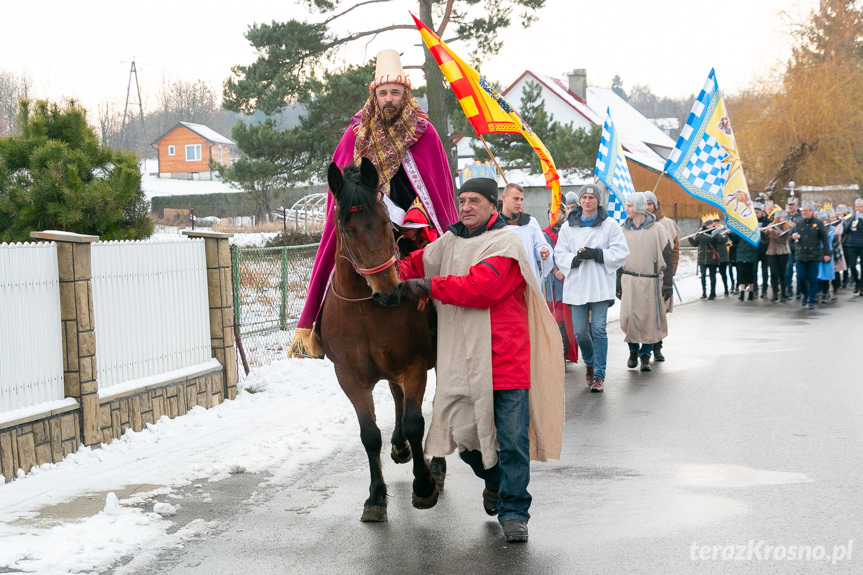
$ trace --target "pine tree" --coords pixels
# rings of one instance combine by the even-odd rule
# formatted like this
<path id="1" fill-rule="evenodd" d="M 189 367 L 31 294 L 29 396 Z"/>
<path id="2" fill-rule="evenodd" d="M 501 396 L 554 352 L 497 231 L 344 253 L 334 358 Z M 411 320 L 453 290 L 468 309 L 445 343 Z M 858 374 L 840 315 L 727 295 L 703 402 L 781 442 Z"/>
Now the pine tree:
<path id="1" fill-rule="evenodd" d="M 148 214 L 148 207 L 140 186 L 141 176 L 135 155 L 106 149 L 100 143 L 94 129 L 87 124 L 85 110 L 72 101 L 63 108 L 45 101 L 37 101 L 31 110 L 30 101 L 22 100 L 19 111 L 20 134 L 0 140 L 0 241 L 30 241 L 29 232 L 52 229 L 99 236 L 104 240 L 139 239 L 148 237 L 153 232 L 153 223 Z"/>
<path id="2" fill-rule="evenodd" d="M 245 35 L 260 57 L 252 64 L 232 67 L 232 77 L 224 82 L 223 103 L 227 110 L 249 114 L 256 111 L 272 114 L 297 103 L 307 105 L 321 94 L 326 81 L 322 72 L 331 66 L 333 58 L 348 45 L 396 31 L 410 31 L 414 42 L 420 42 L 415 25 L 404 20 L 407 15 L 399 16 L 400 24 L 393 23 L 391 0 L 356 1 L 324 0 L 306 0 L 310 12 L 320 13 L 324 23 L 312 23 L 295 20 L 253 25 Z M 467 47 L 477 61 L 497 53 L 502 45 L 500 31 L 506 29 L 514 20 L 527 27 L 537 20 L 536 11 L 544 6 L 546 0 L 499 0 L 481 3 L 476 0 L 417 0 L 416 13 L 421 20 L 443 37 L 445 32 Z M 448 118 L 452 108 L 442 74 L 429 51 L 425 49 L 425 58 L 422 67 L 425 78 L 429 118 L 447 148 L 450 137 Z M 357 29 L 340 36 L 329 28 L 338 19 L 346 20 L 364 12 L 368 14 L 374 4 L 383 4 L 378 15 L 381 26 L 370 29 Z M 336 125 L 346 126 L 349 119 L 362 105 L 368 96 L 368 92 L 352 103 L 352 110 L 336 119 Z M 289 182 L 296 182 L 297 173 L 289 171 L 283 173 Z M 358 81 L 359 86 L 366 87 L 371 78 L 371 73 Z M 314 125 L 311 136 L 328 126 Z M 240 149 L 251 156 L 256 152 L 244 149 L 240 143 Z M 347 68 L 350 73 L 360 68 Z M 521 13 L 513 15 L 517 8 Z"/>

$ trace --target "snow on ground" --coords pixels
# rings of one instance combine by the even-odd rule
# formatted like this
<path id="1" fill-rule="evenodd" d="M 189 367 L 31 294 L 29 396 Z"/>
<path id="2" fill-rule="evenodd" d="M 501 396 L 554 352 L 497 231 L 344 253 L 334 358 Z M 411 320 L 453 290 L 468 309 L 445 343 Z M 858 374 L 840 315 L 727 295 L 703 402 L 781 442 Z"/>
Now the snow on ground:
<path id="1" fill-rule="evenodd" d="M 140 166 L 142 175 L 141 186 L 147 201 L 156 196 L 171 196 L 193 194 L 232 193 L 243 193 L 241 190 L 219 180 L 189 180 L 158 177 L 158 161 L 151 159 L 142 161 Z"/>
<path id="2" fill-rule="evenodd" d="M 237 398 L 207 410 L 197 406 L 184 417 L 164 418 L 140 432 L 128 432 L 121 438 L 99 449 L 82 448 L 59 463 L 44 465 L 0 488 L 0 570 L 52 574 L 103 571 L 125 556 L 154 557 L 158 550 L 180 544 L 184 539 L 205 533 L 218 526 L 197 521 L 170 535 L 172 512 L 184 502 L 177 498 L 176 487 L 218 481 L 234 473 L 273 473 L 271 481 L 278 483 L 304 464 L 326 458 L 337 446 L 359 441 L 354 410 L 339 388 L 330 361 L 286 359 L 256 370 L 243 383 Z M 63 503 L 97 493 L 101 509 L 83 517 L 56 511 Z M 393 409 L 384 407 L 389 391 L 385 383 L 375 390 L 379 423 L 384 429 L 393 425 Z M 142 484 L 150 489 L 119 498 L 119 506 L 111 494 Z M 433 371 L 430 375 L 430 390 L 434 387 Z"/>
<path id="3" fill-rule="evenodd" d="M 238 473 L 270 473 L 270 482 L 278 484 L 307 464 L 327 458 L 337 446 L 353 442 L 359 447 L 358 426 L 352 406 L 340 390 L 330 361 L 286 359 L 256 369 L 240 384 L 238 397 L 208 410 L 195 406 L 187 415 L 173 419 L 164 417 L 140 432 L 127 432 L 123 437 L 98 449 L 83 448 L 56 464 L 45 464 L 0 487 L 0 571 L 64 575 L 85 572 L 106 572 L 124 558 L 135 557 L 132 563 L 115 568 L 115 574 L 130 573 L 163 550 L 218 529 L 220 524 L 197 519 L 177 529 L 172 517 L 183 504 L 182 487 L 193 485 L 206 500 L 207 485 Z M 700 297 L 700 283 L 695 274 L 694 251 L 684 250 L 676 281 L 685 303 Z M 381 384 L 375 390 L 378 420 L 385 437 L 391 432 L 394 416 L 388 386 Z M 623 337 L 616 323 L 608 326 L 611 345 L 623 345 Z M 435 379 L 432 370 L 423 411 L 430 415 Z M 613 306 L 608 314 L 611 323 L 619 318 L 620 305 Z M 672 315 L 670 339 L 675 337 Z"/>

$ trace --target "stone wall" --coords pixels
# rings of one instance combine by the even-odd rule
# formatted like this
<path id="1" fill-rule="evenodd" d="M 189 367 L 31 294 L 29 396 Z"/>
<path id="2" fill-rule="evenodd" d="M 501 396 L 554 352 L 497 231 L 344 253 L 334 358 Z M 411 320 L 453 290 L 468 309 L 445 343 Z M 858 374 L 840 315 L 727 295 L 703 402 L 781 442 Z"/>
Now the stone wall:
<path id="1" fill-rule="evenodd" d="M 65 456 L 76 451 L 81 444 L 80 437 L 80 412 L 73 406 L 67 412 L 55 413 L 37 417 L 30 421 L 21 421 L 12 423 L 8 426 L 0 429 L 0 473 L 7 482 L 12 480 L 20 469 L 28 472 L 32 467 L 46 463 L 57 463 Z"/>
<path id="2" fill-rule="evenodd" d="M 101 402 L 99 410 L 99 427 L 102 443 L 108 443 L 112 440 L 121 437 L 126 430 L 141 431 L 149 424 L 156 423 L 164 414 L 171 418 L 183 415 L 197 405 L 208 409 L 224 401 L 224 387 L 222 377 L 222 367 L 220 366 L 206 372 L 152 386 L 129 393 L 105 399 Z"/>

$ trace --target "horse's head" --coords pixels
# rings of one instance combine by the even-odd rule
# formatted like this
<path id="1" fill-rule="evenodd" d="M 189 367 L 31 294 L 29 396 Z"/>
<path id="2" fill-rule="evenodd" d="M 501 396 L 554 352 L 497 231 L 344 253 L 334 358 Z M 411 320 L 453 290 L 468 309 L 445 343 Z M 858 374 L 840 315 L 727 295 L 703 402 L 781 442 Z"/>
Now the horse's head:
<path id="1" fill-rule="evenodd" d="M 360 167 L 350 166 L 342 173 L 334 161 L 328 168 L 328 183 L 335 200 L 340 247 L 339 256 L 349 260 L 357 273 L 361 275 L 372 290 L 372 300 L 384 305 L 399 305 L 398 287 L 400 283 L 395 265 L 396 260 L 394 236 L 387 208 L 382 200 L 377 170 L 368 158 L 362 158 Z"/>

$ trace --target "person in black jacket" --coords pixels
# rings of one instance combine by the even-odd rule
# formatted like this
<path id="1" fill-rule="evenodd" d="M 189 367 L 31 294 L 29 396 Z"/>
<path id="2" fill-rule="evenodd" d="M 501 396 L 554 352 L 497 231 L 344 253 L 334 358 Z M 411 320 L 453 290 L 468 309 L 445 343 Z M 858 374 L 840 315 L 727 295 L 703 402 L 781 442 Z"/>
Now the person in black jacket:
<path id="1" fill-rule="evenodd" d="M 800 207 L 801 217 L 795 221 L 795 228 L 791 238 L 796 243 L 795 262 L 798 279 L 803 296 L 802 305 L 814 310 L 818 287 L 818 265 L 820 261 L 829 262 L 832 252 L 827 232 L 822 221 L 815 216 L 812 202 L 803 202 Z"/>
<path id="2" fill-rule="evenodd" d="M 723 250 L 727 257 L 726 241 L 728 237 L 726 228 L 721 225 L 718 215 L 710 214 L 702 218 L 703 224 L 700 232 L 689 238 L 690 245 L 698 247 L 698 263 L 700 270 L 702 289 L 701 299 L 713 300 L 716 296 L 716 273 L 721 261 L 720 255 Z M 710 279 L 710 296 L 707 295 L 706 282 L 709 273 Z"/>
<path id="3" fill-rule="evenodd" d="M 760 298 L 766 298 L 769 283 L 769 265 L 767 261 L 767 241 L 760 243 L 758 247 L 758 259 L 756 267 L 760 264 L 761 274 L 761 287 Z M 770 225 L 771 219 L 765 209 L 765 205 L 761 203 L 755 203 L 755 214 L 758 220 L 759 227 L 763 229 Z M 758 274 L 756 269 L 756 280 Z"/>
<path id="4" fill-rule="evenodd" d="M 863 260 L 863 199 L 859 198 L 855 200 L 854 212 L 844 218 L 843 227 L 844 229 L 842 241 L 847 265 L 850 271 L 851 279 L 854 284 L 854 293 L 863 297 L 863 272 L 858 272 L 857 265 L 858 260 Z"/>

